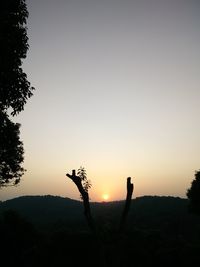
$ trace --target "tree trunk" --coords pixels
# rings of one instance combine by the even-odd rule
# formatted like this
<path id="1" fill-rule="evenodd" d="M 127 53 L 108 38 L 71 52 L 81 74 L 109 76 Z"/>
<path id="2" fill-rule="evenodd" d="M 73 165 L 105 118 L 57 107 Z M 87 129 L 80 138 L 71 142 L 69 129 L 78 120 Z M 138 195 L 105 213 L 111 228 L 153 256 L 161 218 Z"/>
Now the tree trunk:
<path id="1" fill-rule="evenodd" d="M 74 170 L 72 170 L 72 175 L 68 174 L 65 175 L 68 177 L 74 182 L 78 189 L 82 197 L 84 206 L 84 214 L 86 218 L 88 225 L 92 232 L 95 232 L 95 227 L 94 222 L 92 217 L 90 208 L 89 197 L 88 192 L 86 192 L 82 184 L 81 179 L 80 177 L 76 175 L 76 171 Z"/>
<path id="2" fill-rule="evenodd" d="M 119 227 L 119 232 L 121 233 L 124 229 L 125 224 L 126 220 L 130 207 L 133 191 L 134 187 L 132 182 L 131 184 L 131 177 L 128 177 L 127 180 L 127 193 L 124 209 L 122 213 L 122 214 Z"/>

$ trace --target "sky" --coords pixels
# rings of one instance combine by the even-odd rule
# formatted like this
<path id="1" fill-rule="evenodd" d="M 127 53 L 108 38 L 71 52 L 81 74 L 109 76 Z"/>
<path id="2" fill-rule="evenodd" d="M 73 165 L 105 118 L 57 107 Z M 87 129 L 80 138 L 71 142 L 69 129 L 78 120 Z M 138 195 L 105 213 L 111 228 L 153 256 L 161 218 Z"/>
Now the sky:
<path id="1" fill-rule="evenodd" d="M 52 0 L 26 0 L 29 13 L 28 24 L 29 49 L 22 67 L 27 74 L 28 79 L 35 88 L 34 95 L 27 103 L 24 110 L 13 119 L 21 124 L 21 139 L 24 143 L 25 155 L 24 166 L 27 170 L 19 186 L 0 189 L 0 199 L 5 200 L 24 195 L 55 195 L 76 199 L 80 199 L 76 186 L 65 174 L 82 166 L 86 169 L 88 179 L 93 183 L 89 192 L 91 201 L 102 201 L 102 194 L 109 194 L 109 200 L 120 200 L 126 198 L 126 178 L 130 176 L 134 185 L 133 198 L 145 195 L 161 195 L 186 197 L 186 191 L 193 180 L 195 171 L 200 169 L 200 107 L 199 103 L 200 95 L 200 2 L 196 0 Z"/>

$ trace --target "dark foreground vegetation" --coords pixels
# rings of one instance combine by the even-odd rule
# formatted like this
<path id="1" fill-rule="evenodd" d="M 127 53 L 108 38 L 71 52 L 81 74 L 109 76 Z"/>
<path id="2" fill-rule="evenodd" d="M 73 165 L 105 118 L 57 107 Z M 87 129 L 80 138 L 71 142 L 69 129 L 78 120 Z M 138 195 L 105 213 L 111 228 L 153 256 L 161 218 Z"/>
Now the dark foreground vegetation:
<path id="1" fill-rule="evenodd" d="M 124 203 L 123 201 L 103 203 L 91 203 L 91 207 L 98 230 L 96 235 L 91 233 L 85 220 L 83 213 L 83 207 L 81 202 L 65 198 L 49 196 L 32 196 L 28 197 L 22 197 L 0 203 L 0 233 L 1 239 L 0 246 L 2 259 L 4 258 L 7 266 L 24 266 L 28 267 L 51 266 L 136 266 L 198 266 L 199 262 L 200 240 L 200 216 L 193 215 L 188 212 L 188 200 L 179 198 L 169 197 L 142 197 L 133 199 L 125 230 L 122 234 L 117 231 L 121 212 Z"/>

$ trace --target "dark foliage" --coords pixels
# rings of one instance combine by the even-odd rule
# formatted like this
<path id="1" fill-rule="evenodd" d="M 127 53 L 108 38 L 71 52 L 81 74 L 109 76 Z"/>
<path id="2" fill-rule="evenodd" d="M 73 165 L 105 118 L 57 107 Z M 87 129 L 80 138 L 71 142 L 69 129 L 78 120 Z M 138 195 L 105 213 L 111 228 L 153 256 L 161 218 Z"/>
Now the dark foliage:
<path id="1" fill-rule="evenodd" d="M 20 131 L 19 130 L 19 124 L 11 122 L 8 116 L 9 113 L 14 116 L 23 110 L 28 98 L 30 98 L 34 89 L 31 85 L 22 69 L 22 61 L 26 56 L 28 48 L 28 41 L 26 24 L 28 15 L 28 13 L 25 0 L 8 0 L 4 1 L 0 1 L 0 141 L 0 186 L 14 185 L 20 182 L 20 179 L 24 172 L 24 169 L 20 166 L 23 162 L 23 153 L 24 155 L 23 144 L 19 138 Z"/>
<path id="2" fill-rule="evenodd" d="M 77 172 L 77 176 L 80 177 L 83 188 L 85 191 L 86 192 L 88 193 L 88 191 L 91 187 L 92 186 L 91 181 L 87 179 L 87 174 L 85 168 L 81 166 L 78 170 Z M 83 199 L 81 194 L 80 193 L 80 198 Z"/>
<path id="3" fill-rule="evenodd" d="M 24 152 L 22 143 L 19 138 L 19 129 L 20 125 L 18 123 L 14 123 L 9 120 L 7 114 L 2 112 L 0 112 L 0 141 L 1 139 L 0 146 L 0 178 L 1 176 L 0 183 L 0 187 L 5 186 L 10 183 L 11 180 L 14 185 L 15 185 L 19 183 L 20 179 L 24 172 L 25 171 L 20 165 L 23 160 L 23 154 Z"/>
<path id="4" fill-rule="evenodd" d="M 196 171 L 195 174 L 195 179 L 192 181 L 191 186 L 187 191 L 187 196 L 189 200 L 189 209 L 190 211 L 199 215 L 200 215 L 200 171 Z"/>
<path id="5" fill-rule="evenodd" d="M 26 74 L 23 71 L 21 67 L 22 61 L 26 56 L 28 48 L 28 41 L 26 23 L 28 15 L 26 4 L 24 0 L 7 0 L 5 1 L 0 1 L 0 105 L 1 111 L 5 111 L 9 108 L 13 109 L 12 110 L 12 115 L 15 115 L 24 109 L 24 106 L 28 98 L 32 97 L 32 92 L 34 88 L 30 86 L 30 82 L 28 82 Z"/>
<path id="6" fill-rule="evenodd" d="M 13 210 L 8 210 L 1 214 L 0 221 L 0 232 L 1 240 L 0 244 L 1 258 L 1 266 L 5 266 L 12 267 L 19 266 L 26 267 L 30 266 L 28 260 L 29 255 L 34 253 L 34 249 L 42 239 L 38 232 L 35 230 L 34 226 L 15 211 Z"/>

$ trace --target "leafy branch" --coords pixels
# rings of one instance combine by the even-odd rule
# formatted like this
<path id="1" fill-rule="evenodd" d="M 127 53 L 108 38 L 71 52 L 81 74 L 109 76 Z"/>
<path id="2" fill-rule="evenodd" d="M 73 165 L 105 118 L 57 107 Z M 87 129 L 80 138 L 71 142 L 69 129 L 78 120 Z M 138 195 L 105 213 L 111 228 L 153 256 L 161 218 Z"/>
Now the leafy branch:
<path id="1" fill-rule="evenodd" d="M 89 188 L 91 188 L 92 184 L 90 180 L 87 179 L 87 174 L 85 168 L 81 166 L 78 170 L 77 172 L 77 176 L 80 177 L 83 188 L 85 191 L 86 192 L 88 193 Z M 83 201 L 83 198 L 81 194 L 80 193 L 80 197 Z"/>

